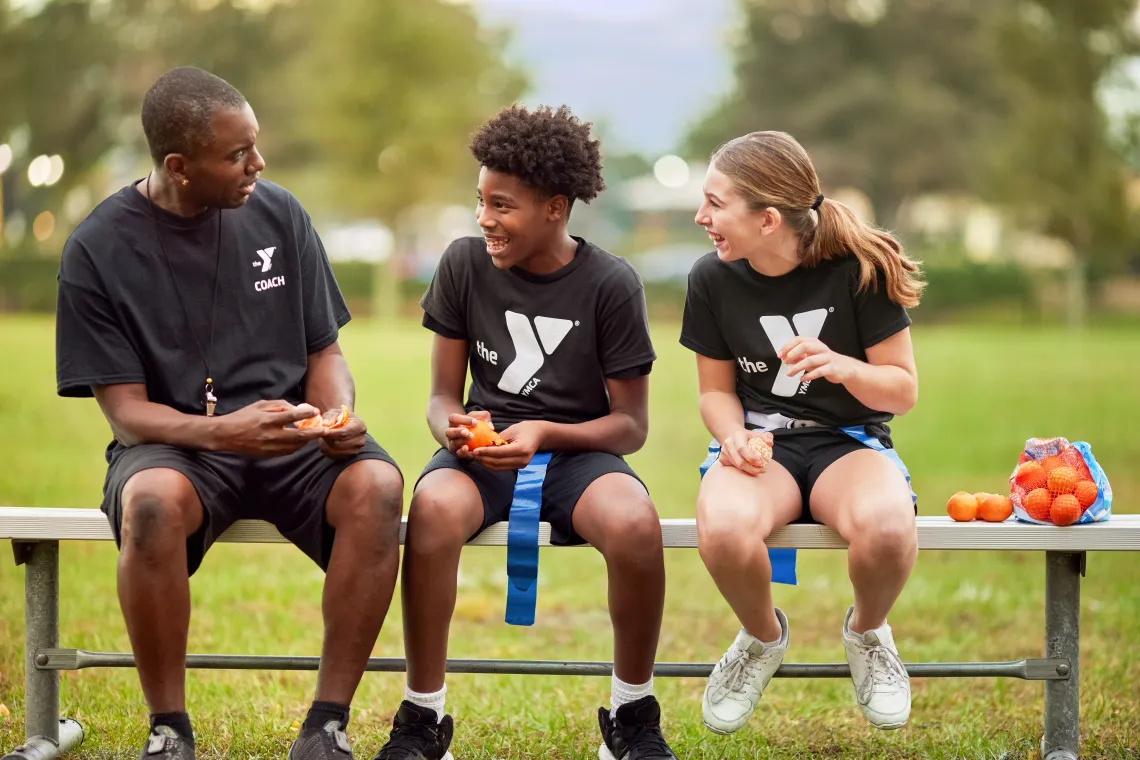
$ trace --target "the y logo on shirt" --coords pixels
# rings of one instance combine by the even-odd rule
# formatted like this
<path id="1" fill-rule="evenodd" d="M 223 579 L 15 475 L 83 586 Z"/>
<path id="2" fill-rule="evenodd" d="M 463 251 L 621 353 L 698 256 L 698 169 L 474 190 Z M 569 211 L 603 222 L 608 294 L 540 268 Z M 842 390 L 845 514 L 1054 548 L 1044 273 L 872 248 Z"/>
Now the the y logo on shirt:
<path id="1" fill-rule="evenodd" d="M 256 250 L 259 260 L 253 262 L 253 266 L 259 268 L 263 274 L 270 271 L 272 267 L 272 258 L 275 251 L 275 247 L 269 247 L 265 249 Z"/>
<path id="2" fill-rule="evenodd" d="M 822 308 L 794 315 L 790 323 L 785 316 L 765 316 L 760 318 L 761 325 L 773 348 L 777 352 L 788 342 L 798 335 L 807 338 L 819 338 L 829 310 Z M 787 366 L 786 362 L 782 362 L 773 384 L 772 393 L 777 396 L 790 397 L 795 395 L 803 375 L 802 372 L 790 377 L 786 374 Z"/>
<path id="3" fill-rule="evenodd" d="M 529 395 L 540 382 L 534 375 L 544 365 L 545 357 L 552 354 L 575 325 L 571 320 L 539 316 L 534 318 L 534 326 L 526 315 L 508 310 L 505 314 L 508 330 L 515 348 L 515 358 L 505 370 L 498 384 L 498 389 L 514 394 Z"/>

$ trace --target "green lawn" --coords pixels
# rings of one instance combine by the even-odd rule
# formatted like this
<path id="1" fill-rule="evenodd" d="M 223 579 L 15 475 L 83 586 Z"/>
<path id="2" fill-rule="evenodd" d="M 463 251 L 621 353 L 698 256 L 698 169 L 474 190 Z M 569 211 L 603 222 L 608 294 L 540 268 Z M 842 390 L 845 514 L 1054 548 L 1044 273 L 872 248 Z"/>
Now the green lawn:
<path id="1" fill-rule="evenodd" d="M 922 396 L 916 411 L 896 425 L 896 443 L 911 468 L 922 514 L 941 514 L 947 496 L 957 490 L 1002 490 L 1026 437 L 1057 435 L 1088 440 L 1113 482 L 1117 512 L 1135 511 L 1140 497 L 1140 410 L 1133 382 L 1140 365 L 1140 330 L 1077 332 L 971 328 L 916 329 Z M 992 679 L 916 679 L 911 722 L 894 734 L 871 730 L 853 705 L 849 680 L 776 680 L 749 726 L 728 739 L 712 735 L 700 726 L 700 680 L 659 679 L 667 735 L 680 758 L 785 758 L 811 756 L 959 758 L 1036 758 L 1043 704 L 1041 684 Z M 93 507 L 99 503 L 108 430 L 94 402 L 56 399 L 50 319 L 0 317 L 0 414 L 6 434 L 0 446 L 0 505 Z M 905 659 L 912 661 L 1006 659 L 1043 656 L 1043 555 L 925 552 L 891 619 Z M 544 553 L 537 624 L 530 629 L 504 626 L 504 552 L 476 547 L 463 556 L 451 656 L 610 659 L 603 562 L 591 549 Z M 192 651 L 309 654 L 319 652 L 321 574 L 290 546 L 215 547 L 193 582 Z M 597 747 L 596 708 L 608 700 L 607 678 L 451 676 L 448 709 L 458 720 L 456 758 L 593 758 Z M 1090 555 L 1082 602 L 1082 757 L 1136 757 L 1140 745 L 1140 556 Z M 429 337 L 413 323 L 392 327 L 360 322 L 347 327 L 342 341 L 357 379 L 360 413 L 412 480 L 434 447 L 421 417 L 427 391 Z M 198 671 L 190 676 L 190 705 L 202 757 L 283 757 L 312 695 L 312 673 Z M 698 481 L 696 468 L 708 439 L 697 416 L 693 358 L 676 344 L 677 325 L 661 324 L 655 332 L 661 358 L 653 375 L 650 443 L 631 460 L 649 485 L 663 516 L 691 516 Z M 62 545 L 61 646 L 124 652 L 129 646 L 115 596 L 113 545 Z M 82 757 L 136 757 L 145 736 L 145 711 L 133 671 L 94 670 L 63 674 L 62 711 L 87 727 Z M 659 659 L 714 661 L 735 634 L 736 623 L 692 550 L 667 552 L 669 588 Z M 801 587 L 777 587 L 776 598 L 791 620 L 793 661 L 836 662 L 844 659 L 838 631 L 851 596 L 842 552 L 801 553 Z M 9 749 L 22 737 L 23 572 L 0 557 L 0 699 L 12 713 L 0 719 L 0 748 Z M 403 676 L 369 674 L 358 692 L 350 728 L 359 758 L 371 758 L 382 742 L 403 688 Z M 378 656 L 402 654 L 398 600 L 374 650 Z"/>

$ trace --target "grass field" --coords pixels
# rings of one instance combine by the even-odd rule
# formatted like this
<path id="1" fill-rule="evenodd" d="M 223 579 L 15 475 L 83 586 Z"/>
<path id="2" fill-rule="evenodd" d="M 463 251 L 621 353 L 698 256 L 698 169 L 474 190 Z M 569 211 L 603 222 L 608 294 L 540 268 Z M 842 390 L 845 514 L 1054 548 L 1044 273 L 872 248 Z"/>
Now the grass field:
<path id="1" fill-rule="evenodd" d="M 952 491 L 1001 490 L 1026 437 L 1054 435 L 1088 440 L 1113 482 L 1117 511 L 1136 511 L 1140 498 L 1140 413 L 1134 377 L 1140 368 L 1140 330 L 1124 329 L 1076 333 L 977 328 L 926 328 L 915 331 L 921 391 L 918 408 L 895 426 L 896 442 L 912 472 L 922 514 L 939 514 Z M 667 736 L 680 758 L 786 758 L 811 756 L 885 758 L 1036 758 L 1043 705 L 1041 684 L 991 679 L 916 679 L 911 723 L 898 733 L 874 732 L 852 704 L 849 680 L 776 680 L 749 725 L 731 738 L 713 736 L 700 726 L 700 681 L 658 680 Z M 92 507 L 99 503 L 108 430 L 94 402 L 56 399 L 50 319 L 0 318 L 0 415 L 6 432 L 0 447 L 0 505 Z M 911 661 L 1006 659 L 1043 656 L 1043 555 L 926 552 L 891 618 L 904 658 Z M 537 625 L 529 629 L 504 626 L 504 552 L 473 548 L 464 554 L 452 639 L 452 657 L 611 658 L 603 561 L 590 549 L 543 554 Z M 320 572 L 288 546 L 222 546 L 213 549 L 193 582 L 192 652 L 316 654 L 321 639 Z M 447 707 L 459 722 L 453 750 L 459 758 L 595 758 L 598 739 L 595 710 L 608 700 L 608 678 L 452 676 Z M 1140 740 L 1140 556 L 1090 555 L 1082 600 L 1082 757 L 1137 757 Z M 190 708 L 198 736 L 199 757 L 283 757 L 312 696 L 313 673 L 199 671 L 189 676 Z M 412 480 L 434 447 L 421 417 L 427 389 L 429 338 L 418 326 L 354 323 L 341 339 L 358 381 L 358 410 Z M 676 344 L 677 325 L 661 324 L 655 332 L 660 359 L 652 380 L 652 428 L 646 448 L 631 459 L 650 487 L 663 517 L 691 516 L 706 437 L 697 414 L 693 359 Z M 129 646 L 116 601 L 112 544 L 62 545 L 61 646 L 125 652 Z M 667 552 L 668 596 L 659 659 L 714 661 L 734 635 L 736 623 L 693 551 Z M 62 675 L 62 708 L 89 730 L 81 757 L 136 757 L 145 735 L 145 710 L 133 671 L 93 670 Z M 791 618 L 792 662 L 842 662 L 839 629 L 851 595 L 842 552 L 801 553 L 799 588 L 777 587 L 776 600 Z M 0 556 L 0 700 L 12 713 L 0 719 L 0 749 L 9 749 L 22 738 L 23 572 Z M 358 758 L 370 758 L 381 745 L 402 694 L 403 676 L 369 674 L 357 695 L 350 730 Z M 398 600 L 374 650 L 378 656 L 402 654 Z"/>

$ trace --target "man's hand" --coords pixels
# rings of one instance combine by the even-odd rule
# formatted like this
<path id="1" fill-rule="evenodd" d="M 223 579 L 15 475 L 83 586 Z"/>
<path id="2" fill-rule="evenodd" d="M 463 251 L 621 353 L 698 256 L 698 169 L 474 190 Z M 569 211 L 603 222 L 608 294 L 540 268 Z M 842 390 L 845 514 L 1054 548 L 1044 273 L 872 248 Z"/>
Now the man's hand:
<path id="1" fill-rule="evenodd" d="M 251 457 L 268 458 L 291 454 L 313 440 L 321 438 L 328 432 L 326 427 L 303 429 L 292 428 L 292 423 L 309 418 L 320 412 L 309 404 L 295 406 L 281 399 L 256 402 L 230 414 L 219 417 L 217 425 L 218 449 Z"/>
<path id="2" fill-rule="evenodd" d="M 367 427 L 362 419 L 352 412 L 348 412 L 347 420 L 342 426 L 331 429 L 326 428 L 326 434 L 318 440 L 322 453 L 326 456 L 333 459 L 348 459 L 358 454 L 365 444 Z M 337 418 L 341 414 L 342 410 L 338 408 L 324 412 L 322 416 L 325 425 L 331 425 Z"/>
<path id="3" fill-rule="evenodd" d="M 489 411 L 476 410 L 469 413 L 448 415 L 448 427 L 445 433 L 448 450 L 460 459 L 474 459 L 473 452 L 467 447 L 467 443 L 473 436 L 473 432 L 466 426 L 473 426 L 476 420 L 483 420 L 494 429 Z"/>
<path id="4" fill-rule="evenodd" d="M 500 434 L 508 443 L 504 446 L 492 446 L 477 448 L 474 453 L 474 459 L 493 471 L 517 470 L 526 466 L 531 460 L 542 444 L 544 423 L 540 421 L 524 421 L 511 426 Z"/>
<path id="5" fill-rule="evenodd" d="M 762 438 L 769 446 L 773 445 L 773 435 L 769 432 L 750 431 L 740 428 L 720 442 L 721 446 L 719 460 L 722 465 L 733 467 L 741 471 L 754 476 L 760 474 L 763 470 L 765 463 L 758 453 L 749 446 L 748 442 L 750 438 L 757 437 Z"/>

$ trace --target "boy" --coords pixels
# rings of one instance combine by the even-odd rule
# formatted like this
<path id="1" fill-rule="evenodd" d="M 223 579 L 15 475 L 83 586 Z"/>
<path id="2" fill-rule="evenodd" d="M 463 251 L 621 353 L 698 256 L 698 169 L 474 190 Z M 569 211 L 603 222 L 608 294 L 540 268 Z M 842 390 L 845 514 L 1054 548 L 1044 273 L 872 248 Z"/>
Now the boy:
<path id="1" fill-rule="evenodd" d="M 652 693 L 652 672 L 664 600 L 664 564 L 659 518 L 643 484 L 621 457 L 640 449 L 647 435 L 648 377 L 654 357 L 640 278 L 628 263 L 566 232 L 574 201 L 590 202 L 604 187 L 598 141 L 566 108 L 529 110 L 516 106 L 501 112 L 475 132 L 470 148 L 480 164 L 477 221 L 485 236 L 460 239 L 450 244 L 422 301 L 425 326 L 434 332 L 431 394 L 427 410 L 428 425 L 441 447 L 420 476 L 410 509 L 402 576 L 409 687 L 379 760 L 449 760 L 453 723 L 444 710 L 448 629 L 455 604 L 457 571 L 462 545 L 487 526 L 507 519 L 517 475 L 537 451 L 552 452 L 542 490 L 542 519 L 552 524 L 551 542 L 559 545 L 589 543 L 606 557 L 615 648 L 611 709 L 599 709 L 603 760 L 676 760 L 660 732 L 660 709 Z M 509 444 L 470 450 L 466 445 L 475 418 L 490 421 Z M 466 405 L 462 398 L 469 363 L 473 379 Z"/>

